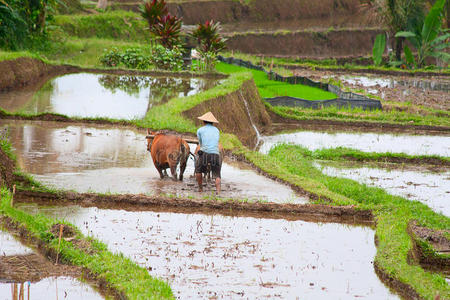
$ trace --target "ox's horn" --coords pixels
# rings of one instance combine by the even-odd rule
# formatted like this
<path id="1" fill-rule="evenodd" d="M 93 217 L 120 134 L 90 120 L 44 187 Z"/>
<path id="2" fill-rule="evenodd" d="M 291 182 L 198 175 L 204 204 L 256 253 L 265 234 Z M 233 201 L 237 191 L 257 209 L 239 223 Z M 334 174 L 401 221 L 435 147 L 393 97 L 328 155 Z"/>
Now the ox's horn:
<path id="1" fill-rule="evenodd" d="M 150 135 L 151 133 L 149 128 L 147 128 L 147 134 Z"/>

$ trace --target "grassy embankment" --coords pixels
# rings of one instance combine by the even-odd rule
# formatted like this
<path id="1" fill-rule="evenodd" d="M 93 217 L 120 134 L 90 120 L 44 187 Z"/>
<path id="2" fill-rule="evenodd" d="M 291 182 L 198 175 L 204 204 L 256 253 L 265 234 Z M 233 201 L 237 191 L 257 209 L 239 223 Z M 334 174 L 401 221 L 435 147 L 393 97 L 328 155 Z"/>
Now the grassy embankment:
<path id="1" fill-rule="evenodd" d="M 440 163 L 448 165 L 450 162 L 450 157 L 445 157 L 437 155 L 410 155 L 403 153 L 383 152 L 385 153 L 370 152 L 366 152 L 354 149 L 342 147 L 335 148 L 330 148 L 320 149 L 313 151 L 303 148 L 298 149 L 302 152 L 303 157 L 310 159 L 328 160 L 335 161 L 346 161 L 350 160 L 370 162 L 406 162 L 417 163 L 421 161 L 428 162 L 432 162 L 438 164 Z"/>

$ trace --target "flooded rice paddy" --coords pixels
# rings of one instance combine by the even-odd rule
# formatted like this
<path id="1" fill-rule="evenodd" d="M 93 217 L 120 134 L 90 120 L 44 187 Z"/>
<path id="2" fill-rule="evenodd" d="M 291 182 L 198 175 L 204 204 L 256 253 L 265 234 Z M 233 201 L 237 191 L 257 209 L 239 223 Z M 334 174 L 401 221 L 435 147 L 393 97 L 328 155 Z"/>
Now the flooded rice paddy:
<path id="1" fill-rule="evenodd" d="M 374 231 L 367 227 L 351 226 L 339 224 L 306 222 L 298 220 L 273 219 L 216 215 L 144 211 L 135 212 L 74 206 L 51 207 L 32 204 L 19 204 L 19 208 L 31 213 L 42 213 L 48 216 L 66 220 L 74 224 L 85 234 L 94 236 L 106 243 L 111 251 L 123 253 L 142 266 L 146 267 L 150 274 L 168 281 L 177 297 L 182 299 L 219 298 L 233 299 L 237 298 L 260 299 L 267 298 L 294 299 L 300 296 L 309 299 L 347 299 L 352 298 L 375 299 L 398 299 L 380 281 L 374 272 L 373 261 L 375 254 Z"/>
<path id="2" fill-rule="evenodd" d="M 410 104 L 433 108 L 448 112 L 450 109 L 450 81 L 448 77 L 442 76 L 437 76 L 417 77 L 393 75 L 353 74 L 346 72 L 297 69 L 293 72 L 298 75 L 304 76 L 317 81 L 328 81 L 329 77 L 333 79 L 331 83 L 336 84 L 336 81 L 344 86 L 360 93 L 361 90 L 367 93 L 375 95 L 382 98 L 382 102 L 384 109 L 389 109 L 390 104 L 386 101 L 399 103 L 399 102 L 407 104 L 403 109 L 413 109 Z"/>
<path id="3" fill-rule="evenodd" d="M 315 150 L 325 148 L 330 148 L 343 147 L 355 149 L 367 152 L 382 152 L 405 153 L 411 155 L 431 155 L 450 156 L 450 136 L 446 135 L 437 136 L 421 135 L 381 133 L 351 132 L 333 132 L 311 131 L 298 131 L 296 132 L 272 135 L 272 136 L 262 136 L 262 144 L 259 151 L 263 153 L 268 153 L 273 146 L 280 143 L 294 144 L 303 146 L 311 150 Z"/>
<path id="4" fill-rule="evenodd" d="M 323 173 L 332 176 L 349 178 L 371 186 L 379 187 L 384 189 L 389 193 L 407 198 L 407 199 L 419 201 L 427 205 L 435 211 L 450 217 L 450 171 L 435 173 L 411 167 L 404 166 L 400 169 L 392 169 L 368 167 L 361 163 L 343 164 L 329 164 L 321 162 L 316 164 Z"/>
<path id="5" fill-rule="evenodd" d="M 0 299 L 14 299 L 12 300 L 21 299 L 17 296 L 23 295 L 23 299 L 84 299 L 95 300 L 103 298 L 97 291 L 87 284 L 75 278 L 66 276 L 46 276 L 41 274 L 50 274 L 52 271 L 44 268 L 45 266 L 57 269 L 58 267 L 39 255 L 35 254 L 33 250 L 23 245 L 8 233 L 0 230 Z M 19 282 L 10 278 L 20 278 Z M 11 267 L 11 263 L 20 265 Z"/>
<path id="6" fill-rule="evenodd" d="M 168 194 L 200 198 L 211 194 L 215 189 L 211 183 L 207 186 L 204 193 L 198 193 L 193 175 L 194 171 L 193 159 L 189 159 L 184 182 L 176 182 L 169 178 L 161 180 L 149 154 L 146 150 L 146 144 L 145 135 L 132 130 L 124 129 L 113 129 L 106 127 L 75 126 L 46 122 L 16 122 L 0 123 L 8 129 L 11 143 L 14 148 L 18 158 L 18 163 L 21 169 L 33 175 L 39 181 L 47 185 L 62 189 L 83 192 L 114 193 L 145 194 Z M 236 161 L 225 160 L 222 167 L 222 189 L 221 197 L 277 202 L 304 203 L 309 200 L 299 196 L 289 187 L 258 174 L 249 167 Z"/>
<path id="7" fill-rule="evenodd" d="M 23 91 L 7 93 L 0 93 L 0 107 L 7 111 L 34 114 L 49 112 L 61 114 L 71 117 L 104 117 L 118 119 L 135 119 L 142 118 L 151 107 L 166 102 L 172 98 L 193 95 L 213 87 L 219 81 L 210 79 L 192 78 L 159 77 L 120 75 L 110 75 L 83 73 L 69 74 L 54 78 L 46 83 L 34 94 L 27 91 Z"/>

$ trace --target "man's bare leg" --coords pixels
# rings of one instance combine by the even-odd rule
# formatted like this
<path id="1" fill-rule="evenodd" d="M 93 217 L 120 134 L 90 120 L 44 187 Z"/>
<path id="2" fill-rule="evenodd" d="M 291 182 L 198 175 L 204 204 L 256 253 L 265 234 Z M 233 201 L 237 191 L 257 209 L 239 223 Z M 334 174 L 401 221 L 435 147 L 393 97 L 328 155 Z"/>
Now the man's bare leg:
<path id="1" fill-rule="evenodd" d="M 199 187 L 198 191 L 201 192 L 203 191 L 202 180 L 202 173 L 195 173 L 195 176 Z"/>
<path id="2" fill-rule="evenodd" d="M 216 192 L 216 194 L 219 194 L 221 190 L 221 178 L 219 177 L 218 176 L 215 180 Z"/>

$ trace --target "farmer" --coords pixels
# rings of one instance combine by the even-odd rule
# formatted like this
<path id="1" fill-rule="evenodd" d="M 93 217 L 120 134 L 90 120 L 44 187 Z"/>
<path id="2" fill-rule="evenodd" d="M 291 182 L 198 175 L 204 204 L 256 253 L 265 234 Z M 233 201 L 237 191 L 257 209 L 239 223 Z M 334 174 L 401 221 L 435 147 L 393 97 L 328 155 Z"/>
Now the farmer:
<path id="1" fill-rule="evenodd" d="M 197 136 L 199 141 L 200 149 L 198 152 L 198 158 L 195 164 L 195 175 L 199 188 L 199 192 L 203 192 L 202 179 L 202 174 L 207 172 L 208 164 L 210 164 L 212 174 L 215 179 L 216 194 L 219 194 L 221 189 L 221 160 L 219 154 L 219 140 L 220 134 L 218 129 L 212 123 L 219 123 L 211 112 L 208 112 L 197 118 L 204 122 L 204 126 L 197 130 Z"/>

